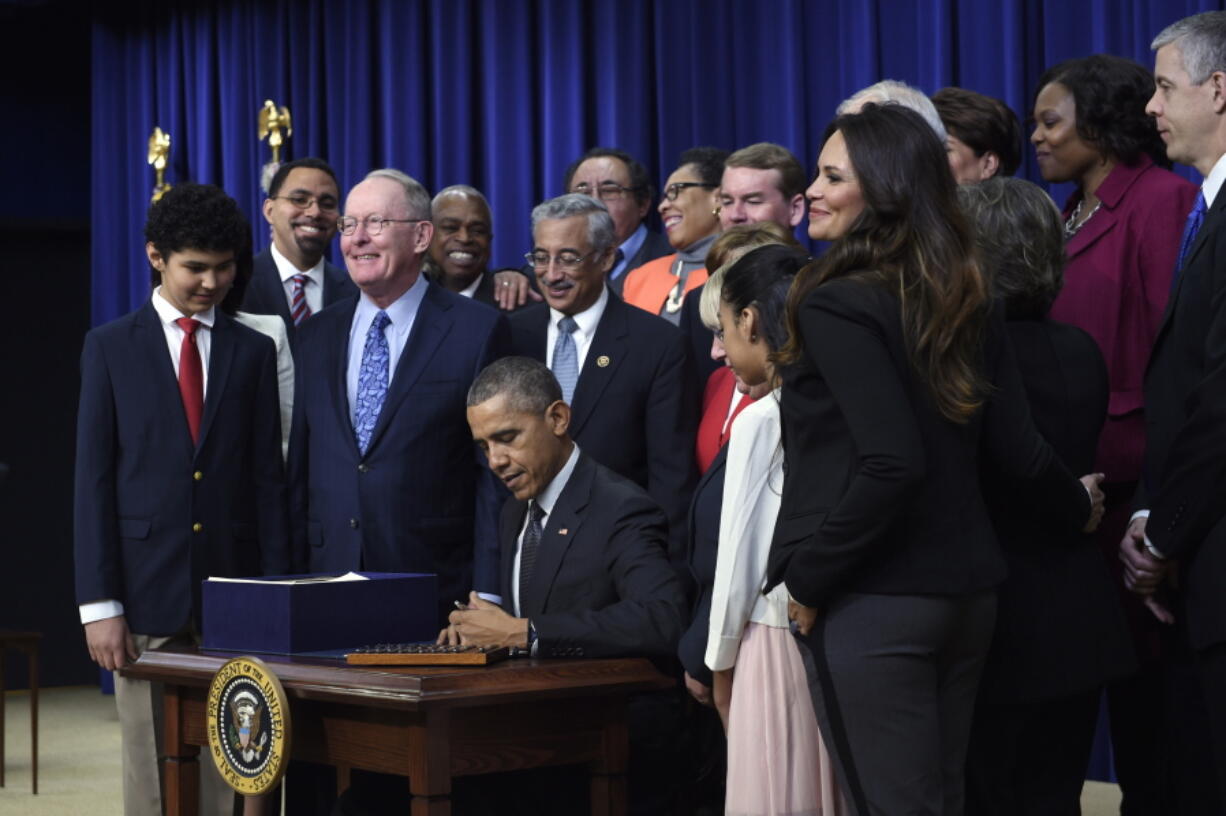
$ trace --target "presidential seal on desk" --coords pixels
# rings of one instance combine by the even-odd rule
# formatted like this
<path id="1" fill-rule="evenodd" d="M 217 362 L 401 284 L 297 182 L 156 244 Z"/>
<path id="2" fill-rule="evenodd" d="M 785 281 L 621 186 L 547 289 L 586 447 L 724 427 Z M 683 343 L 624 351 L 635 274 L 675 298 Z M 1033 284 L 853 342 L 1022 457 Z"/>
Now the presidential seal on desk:
<path id="1" fill-rule="evenodd" d="M 235 791 L 245 795 L 258 795 L 269 791 L 279 782 L 288 764 L 290 739 L 289 706 L 282 684 L 265 663 L 253 657 L 240 657 L 228 661 L 216 673 L 210 685 L 207 701 L 207 733 L 210 752 L 223 778 Z"/>

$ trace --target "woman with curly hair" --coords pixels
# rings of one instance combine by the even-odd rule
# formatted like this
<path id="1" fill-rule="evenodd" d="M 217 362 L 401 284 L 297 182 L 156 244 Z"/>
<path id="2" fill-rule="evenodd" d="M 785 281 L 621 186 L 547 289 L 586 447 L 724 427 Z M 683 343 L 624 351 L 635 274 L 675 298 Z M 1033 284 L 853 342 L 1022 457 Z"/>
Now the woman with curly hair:
<path id="1" fill-rule="evenodd" d="M 1095 339 L 1107 363 L 1109 395 L 1106 420 L 1099 441 L 1094 469 L 1105 474 L 1106 509 L 1097 539 L 1113 568 L 1120 571 L 1115 553 L 1125 530 L 1142 463 L 1145 440 L 1143 375 L 1166 306 L 1186 218 L 1195 201 L 1198 188 L 1168 170 L 1165 146 L 1145 108 L 1155 86 L 1151 72 L 1135 62 L 1106 54 L 1060 62 L 1042 75 L 1035 98 L 1033 143 L 1044 180 L 1078 184 L 1063 210 L 1067 259 L 1064 287 L 1051 308 L 1050 319 L 1080 327 Z M 1150 702 L 1159 691 L 1157 665 L 1160 626 L 1138 598 L 1120 589 L 1141 662 L 1141 672 L 1130 681 L 1108 686 L 1116 769 L 1126 798 L 1143 799 L 1152 785 L 1158 727 Z"/>
<path id="2" fill-rule="evenodd" d="M 965 790 L 963 770 L 976 690 L 993 629 L 997 588 L 1007 571 L 980 489 L 981 468 L 1011 480 L 1017 497 L 1059 529 L 1092 528 L 1097 519 L 1095 478 L 1075 479 L 1034 428 L 999 312 L 993 310 L 942 143 L 920 115 L 896 105 L 870 105 L 831 124 L 818 163 L 818 176 L 809 189 L 809 237 L 833 242 L 823 256 L 797 273 L 786 308 L 789 339 L 775 359 L 783 380 L 780 408 L 786 470 L 764 591 L 784 582 L 791 599 L 790 612 L 814 663 L 810 683 L 824 742 L 834 756 L 841 789 L 857 815 L 920 813 L 962 814 Z"/>

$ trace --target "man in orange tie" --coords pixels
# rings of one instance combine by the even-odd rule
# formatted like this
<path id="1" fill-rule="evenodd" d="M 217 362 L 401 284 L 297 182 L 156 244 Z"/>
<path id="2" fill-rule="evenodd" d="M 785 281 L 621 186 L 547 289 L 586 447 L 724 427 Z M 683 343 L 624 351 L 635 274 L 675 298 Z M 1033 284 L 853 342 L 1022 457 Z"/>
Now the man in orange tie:
<path id="1" fill-rule="evenodd" d="M 151 207 L 145 227 L 147 257 L 153 270 L 151 298 L 137 310 L 87 333 L 82 356 L 74 505 L 75 592 L 91 657 L 104 669 L 117 670 L 146 650 L 175 640 L 194 641 L 200 633 L 200 584 L 208 576 L 246 576 L 288 572 L 289 556 L 274 345 L 270 339 L 234 321 L 218 308 L 237 276 L 251 274 L 251 228 L 235 202 L 216 186 L 178 185 Z M 124 679 L 116 671 L 115 686 L 123 744 L 125 814 L 161 814 L 156 733 L 161 711 L 159 696 L 149 683 Z M 230 813 L 233 798 L 210 763 L 202 763 L 202 796 L 209 812 Z"/>

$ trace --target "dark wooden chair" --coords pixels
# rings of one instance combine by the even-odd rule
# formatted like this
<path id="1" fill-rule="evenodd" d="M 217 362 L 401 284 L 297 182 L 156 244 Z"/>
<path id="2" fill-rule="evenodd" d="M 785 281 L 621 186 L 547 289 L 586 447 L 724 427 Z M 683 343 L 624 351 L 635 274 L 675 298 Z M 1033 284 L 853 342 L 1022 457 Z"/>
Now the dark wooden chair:
<path id="1" fill-rule="evenodd" d="M 11 649 L 22 652 L 27 656 L 30 694 L 31 738 L 32 758 L 32 791 L 35 796 L 38 792 L 38 654 L 42 634 L 38 632 L 16 631 L 0 629 L 0 787 L 5 786 L 5 725 L 4 652 Z"/>

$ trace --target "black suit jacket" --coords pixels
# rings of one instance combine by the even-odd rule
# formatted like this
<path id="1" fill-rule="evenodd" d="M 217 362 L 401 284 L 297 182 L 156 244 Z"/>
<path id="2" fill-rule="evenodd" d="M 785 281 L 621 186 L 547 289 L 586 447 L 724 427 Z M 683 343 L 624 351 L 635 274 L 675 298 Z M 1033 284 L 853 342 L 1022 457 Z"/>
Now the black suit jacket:
<path id="1" fill-rule="evenodd" d="M 1047 519 L 1025 503 L 1015 501 L 1011 484 L 989 469 L 984 475 L 984 495 L 1008 565 L 1008 576 L 999 591 L 995 634 L 981 683 L 981 696 L 986 702 L 1009 704 L 1053 700 L 1090 690 L 1135 668 L 1135 658 L 1118 594 L 1107 565 L 1093 536 L 1051 527 Z M 1109 391 L 1106 365 L 1095 341 L 1079 328 L 1046 320 L 1011 320 L 1006 324 L 1036 428 L 1074 474 L 1093 471 L 1098 437 L 1106 415 Z"/>
<path id="2" fill-rule="evenodd" d="M 684 336 L 666 320 L 626 304 L 611 294 L 583 365 L 573 398 L 570 434 L 586 453 L 603 465 L 640 485 L 668 515 L 670 558 L 679 571 L 684 571 L 685 521 L 696 476 L 693 454 L 698 408 Z M 511 315 L 513 353 L 545 362 L 550 309 L 542 302 Z"/>
<path id="3" fill-rule="evenodd" d="M 109 599 L 121 601 L 131 631 L 149 635 L 170 635 L 182 630 L 193 616 L 199 627 L 201 581 L 210 575 L 232 577 L 286 573 L 290 564 L 274 348 L 271 340 L 217 311 L 211 337 L 207 391 L 198 442 L 193 445 L 163 327 L 151 302 L 137 310 L 87 333 L 81 360 L 82 378 L 75 467 L 74 528 L 76 595 L 78 603 Z"/>
<path id="4" fill-rule="evenodd" d="M 712 673 L 705 663 L 713 587 L 717 557 L 727 449 L 725 444 L 699 480 L 690 509 L 688 528 L 689 534 L 688 564 L 691 578 L 692 616 L 689 626 L 681 638 L 678 655 L 685 670 L 690 676 L 707 686 L 712 685 Z"/>
<path id="5" fill-rule="evenodd" d="M 608 470 L 581 452 L 570 478 L 546 520 L 532 576 L 520 603 L 520 616 L 530 618 L 538 637 L 538 655 L 544 657 L 664 656 L 673 654 L 683 625 L 684 601 L 681 585 L 666 557 L 667 528 L 663 513 L 638 486 Z M 513 500 L 504 505 L 500 523 L 502 562 L 502 597 L 509 603 L 518 535 L 524 525 L 527 503 Z"/>
<path id="6" fill-rule="evenodd" d="M 1217 195 L 1181 270 L 1156 339 L 1145 377 L 1146 433 L 1147 447 L 1136 506 L 1151 510 L 1146 533 L 1156 548 L 1166 556 L 1181 561 L 1181 582 L 1190 639 L 1197 649 L 1226 641 L 1226 594 L 1221 587 L 1226 571 L 1226 438 L 1226 195 Z"/>
<path id="7" fill-rule="evenodd" d="M 254 256 L 252 278 L 244 295 L 241 310 L 256 314 L 273 314 L 278 315 L 283 319 L 292 344 L 296 339 L 296 328 L 291 317 L 284 287 L 269 248 Z M 324 264 L 323 301 L 324 308 L 343 299 L 357 295 L 358 291 L 345 269 L 333 265 L 325 260 Z"/>
<path id="8" fill-rule="evenodd" d="M 701 395 L 711 374 L 722 365 L 711 358 L 711 352 L 714 334 L 702 321 L 699 306 L 703 287 L 698 287 L 685 295 L 678 325 L 689 341 L 694 362 L 694 370 L 699 394 Z"/>
<path id="9" fill-rule="evenodd" d="M 768 566 L 769 586 L 785 581 L 794 599 L 819 608 L 841 593 L 960 595 L 989 589 L 1004 579 L 1005 565 L 980 493 L 978 459 L 982 452 L 990 466 L 1009 479 L 1035 512 L 1045 513 L 1057 529 L 1078 529 L 1089 518 L 1090 504 L 1086 491 L 1034 429 L 1000 312 L 994 311 L 985 328 L 982 372 L 995 387 L 981 410 L 965 425 L 946 420 L 908 358 L 898 299 L 888 288 L 859 277 L 835 279 L 816 288 L 801 306 L 798 319 L 804 350 L 803 361 L 785 373 L 781 409 L 787 467 L 780 512 Z"/>

